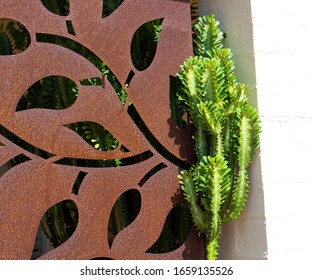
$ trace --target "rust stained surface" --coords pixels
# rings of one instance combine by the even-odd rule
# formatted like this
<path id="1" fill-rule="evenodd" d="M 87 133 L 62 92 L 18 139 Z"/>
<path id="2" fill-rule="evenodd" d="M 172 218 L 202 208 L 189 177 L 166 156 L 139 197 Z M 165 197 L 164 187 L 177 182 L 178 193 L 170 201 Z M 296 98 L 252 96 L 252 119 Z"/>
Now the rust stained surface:
<path id="1" fill-rule="evenodd" d="M 50 13 L 39 0 L 0 0 L 0 19 L 14 19 L 23 24 L 31 36 L 30 46 L 20 54 L 0 57 L 0 123 L 5 129 L 29 144 L 53 155 L 49 159 L 45 159 L 15 144 L 4 135 L 0 134 L 0 167 L 13 157 L 24 154 L 29 160 L 0 175 L 0 259 L 30 259 L 40 221 L 45 212 L 58 202 L 70 199 L 76 203 L 79 213 L 79 221 L 76 231 L 65 243 L 40 258 L 45 259 L 90 259 L 100 257 L 116 259 L 194 259 L 203 258 L 202 244 L 196 232 L 192 231 L 185 244 L 174 251 L 161 254 L 150 254 L 145 252 L 157 241 L 165 221 L 172 208 L 183 200 L 177 177 L 180 167 L 168 160 L 145 137 L 128 113 L 128 102 L 123 106 L 112 86 L 107 79 L 104 86 L 82 86 L 79 81 L 92 77 L 102 77 L 100 71 L 84 57 L 73 51 L 54 44 L 36 41 L 36 33 L 52 34 L 72 39 L 89 49 L 108 65 L 120 83 L 124 86 L 130 71 L 134 73 L 130 85 L 125 89 L 131 101 L 150 132 L 163 148 L 173 156 L 183 161 L 191 160 L 193 153 L 190 131 L 179 129 L 172 121 L 169 102 L 170 76 L 175 76 L 184 60 L 192 54 L 190 9 L 188 1 L 152 0 L 125 0 L 109 17 L 101 18 L 102 0 L 82 0 L 70 1 L 70 12 L 68 16 L 60 16 Z M 42 78 L 53 75 L 65 76 L 75 82 L 78 88 L 78 98 L 72 106 L 63 110 L 33 109 L 16 112 L 17 103 L 27 89 Z M 162 29 L 155 57 L 151 65 L 144 71 L 137 71 L 132 63 L 130 52 L 132 36 L 143 23 L 163 17 Z M 118 197 L 129 189 L 139 190 L 142 200 L 141 209 L 136 219 L 116 236 L 112 244 L 108 244 L 108 221 L 111 210 Z M 127 148 L 128 152 L 122 152 L 119 148 L 105 152 L 96 150 L 64 125 L 83 121 L 95 122 L 108 129 L 121 145 Z M 99 168 L 71 166 L 58 164 L 58 159 L 69 158 L 97 160 L 135 157 L 148 151 L 152 152 L 150 157 L 137 163 L 119 167 Z M 156 173 L 141 186 L 139 184 L 144 176 L 161 162 L 167 166 Z M 87 173 L 82 183 L 78 194 L 72 194 L 72 188 L 80 171 Z M 70 20 L 76 35 L 69 34 L 66 24 Z"/>

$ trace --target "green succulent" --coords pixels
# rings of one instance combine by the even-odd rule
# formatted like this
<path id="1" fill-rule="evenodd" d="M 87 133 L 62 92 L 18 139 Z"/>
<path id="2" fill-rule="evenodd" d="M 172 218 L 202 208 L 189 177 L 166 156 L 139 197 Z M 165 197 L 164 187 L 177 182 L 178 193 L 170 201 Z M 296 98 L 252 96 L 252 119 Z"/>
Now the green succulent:
<path id="1" fill-rule="evenodd" d="M 218 243 L 222 224 L 236 219 L 240 214 L 247 198 L 249 182 L 247 168 L 250 163 L 253 152 L 259 147 L 260 121 L 257 110 L 248 103 L 249 90 L 247 85 L 237 82 L 234 72 L 234 65 L 231 50 L 223 47 L 222 41 L 223 34 L 218 27 L 219 23 L 214 16 L 205 16 L 200 18 L 195 26 L 195 44 L 194 55 L 185 61 L 178 76 L 183 85 L 182 90 L 179 94 L 179 99 L 185 106 L 185 110 L 188 111 L 192 122 L 196 126 L 195 141 L 198 162 L 189 169 L 182 171 L 179 176 L 181 187 L 190 206 L 194 223 L 201 232 L 205 233 L 207 242 L 207 259 L 216 259 L 218 254 Z"/>

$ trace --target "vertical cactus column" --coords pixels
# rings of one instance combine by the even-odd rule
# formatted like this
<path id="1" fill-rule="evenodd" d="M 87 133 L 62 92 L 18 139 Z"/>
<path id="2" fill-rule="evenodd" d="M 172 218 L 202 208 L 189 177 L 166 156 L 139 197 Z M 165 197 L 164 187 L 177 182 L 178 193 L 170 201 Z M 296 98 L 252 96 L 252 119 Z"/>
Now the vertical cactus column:
<path id="1" fill-rule="evenodd" d="M 247 197 L 249 182 L 247 168 L 251 160 L 252 153 L 259 147 L 260 121 L 257 110 L 248 103 L 249 90 L 247 85 L 238 82 L 234 74 L 234 64 L 230 49 L 224 48 L 222 43 L 223 34 L 218 27 L 218 23 L 213 16 L 209 17 L 201 17 L 195 27 L 195 55 L 186 60 L 182 67 L 182 71 L 178 75 L 183 85 L 183 91 L 178 95 L 181 102 L 189 113 L 192 121 L 196 128 L 195 140 L 198 162 L 189 169 L 182 171 L 179 176 L 181 187 L 190 206 L 194 223 L 201 232 L 205 233 L 207 242 L 206 249 L 207 259 L 216 259 L 218 254 L 218 247 L 221 225 L 237 218 L 240 214 L 245 204 Z"/>

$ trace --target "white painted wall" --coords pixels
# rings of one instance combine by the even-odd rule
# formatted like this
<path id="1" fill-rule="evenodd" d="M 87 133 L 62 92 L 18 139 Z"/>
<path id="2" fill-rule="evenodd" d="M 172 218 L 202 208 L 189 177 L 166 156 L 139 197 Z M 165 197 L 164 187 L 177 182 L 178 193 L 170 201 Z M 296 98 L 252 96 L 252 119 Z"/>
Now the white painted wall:
<path id="1" fill-rule="evenodd" d="M 263 132 L 261 136 L 261 151 L 254 159 L 251 169 L 251 184 L 249 198 L 244 212 L 237 222 L 224 227 L 220 258 L 227 259 L 256 259 L 311 258 L 312 252 L 312 211 L 310 205 L 312 197 L 312 112 L 311 108 L 312 104 L 312 54 L 312 24 L 310 0 L 299 0 L 295 2 L 288 0 L 201 0 L 200 4 L 201 14 L 215 14 L 221 23 L 221 29 L 227 33 L 226 46 L 232 49 L 236 66 L 236 75 L 239 81 L 249 84 L 253 88 L 254 94 L 251 102 L 258 107 L 262 122 Z"/>

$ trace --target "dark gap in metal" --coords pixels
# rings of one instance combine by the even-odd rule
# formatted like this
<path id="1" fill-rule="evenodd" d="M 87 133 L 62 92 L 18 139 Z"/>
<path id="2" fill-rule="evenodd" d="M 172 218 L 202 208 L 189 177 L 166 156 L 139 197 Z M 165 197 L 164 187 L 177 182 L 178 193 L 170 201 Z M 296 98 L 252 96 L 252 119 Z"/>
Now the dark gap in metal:
<path id="1" fill-rule="evenodd" d="M 151 158 L 154 154 L 150 151 L 149 150 L 140 154 L 133 156 L 120 159 L 102 160 L 77 159 L 73 158 L 64 158 L 53 163 L 57 164 L 74 166 L 81 167 L 103 168 L 116 167 L 126 166 L 131 165 L 142 162 Z"/>
<path id="2" fill-rule="evenodd" d="M 0 56 L 9 56 L 18 54 L 26 50 L 30 46 L 31 42 L 31 37 L 29 32 L 23 24 L 18 21 L 14 19 L 8 18 L 0 18 L 1 23 L 0 38 Z M 2 22 L 6 23 L 4 26 Z"/>
<path id="3" fill-rule="evenodd" d="M 155 150 L 159 153 L 165 158 L 174 164 L 182 168 L 183 169 L 189 169 L 190 165 L 186 162 L 178 158 L 167 150 L 156 138 L 151 132 L 144 122 L 133 104 L 130 104 L 128 108 L 128 113 L 137 126 Z"/>
<path id="4" fill-rule="evenodd" d="M 58 110 L 62 110 L 68 108 L 74 104 L 77 98 L 78 92 L 78 87 L 74 81 L 64 76 L 52 75 L 54 76 L 47 76 L 33 83 L 21 97 L 16 107 L 16 112 L 30 109 L 39 108 Z"/>
<path id="5" fill-rule="evenodd" d="M 101 78 L 97 77 L 91 77 L 93 78 L 83 79 L 85 80 L 80 80 L 81 87 L 82 86 L 103 86 L 103 82 Z"/>
<path id="6" fill-rule="evenodd" d="M 119 145 L 119 141 L 103 126 L 95 122 L 87 121 L 77 122 L 69 124 L 63 126 L 70 129 L 76 133 L 80 137 L 93 148 L 100 151 L 111 151 L 116 149 Z"/>
<path id="7" fill-rule="evenodd" d="M 41 225 L 39 225 L 35 241 L 34 246 L 32 251 L 31 260 L 35 260 L 39 258 L 45 254 L 49 252 L 50 246 L 50 242 L 48 238 L 44 232 Z"/>
<path id="8" fill-rule="evenodd" d="M 0 124 L 0 134 L 12 142 L 16 145 L 33 154 L 42 157 L 40 158 L 48 159 L 53 157 L 56 155 L 47 152 L 36 147 L 25 141 L 10 131 Z"/>
<path id="9" fill-rule="evenodd" d="M 181 203 L 175 206 L 174 206 L 168 215 L 164 224 L 163 229 L 158 239 L 146 252 L 152 254 L 158 254 L 171 252 L 177 249 L 183 245 L 186 241 L 191 231 L 192 225 L 192 221 L 190 211 L 185 203 Z"/>
<path id="10" fill-rule="evenodd" d="M 109 247 L 111 248 L 113 242 L 118 233 L 131 224 L 135 220 L 139 213 L 141 209 L 141 196 L 140 192 L 136 189 L 129 189 L 119 196 L 111 210 L 110 216 L 108 224 L 108 239 Z"/>
<path id="11" fill-rule="evenodd" d="M 81 184 L 85 177 L 88 173 L 83 171 L 80 171 L 78 174 L 72 190 L 72 194 L 78 195 L 78 194 Z"/>
<path id="12" fill-rule="evenodd" d="M 121 151 L 126 153 L 131 151 L 128 149 L 123 145 L 121 145 L 120 149 Z"/>
<path id="13" fill-rule="evenodd" d="M 94 258 L 90 259 L 92 260 L 114 260 L 114 259 L 106 257 L 96 257 Z"/>
<path id="14" fill-rule="evenodd" d="M 103 1 L 102 10 L 102 18 L 104 18 L 108 16 L 114 12 L 123 2 L 125 0 L 101 0 Z"/>
<path id="15" fill-rule="evenodd" d="M 142 162 L 151 158 L 151 157 L 155 155 L 149 150 L 147 151 L 142 153 L 131 157 L 122 158 L 121 160 L 121 164 L 122 166 L 126 166 L 136 164 Z"/>
<path id="16" fill-rule="evenodd" d="M 131 82 L 131 81 L 135 75 L 135 73 L 132 69 L 129 73 L 127 78 L 125 84 L 126 87 L 130 87 L 129 86 Z"/>
<path id="17" fill-rule="evenodd" d="M 163 163 L 161 163 L 159 164 L 152 169 L 147 173 L 144 176 L 140 181 L 138 184 L 141 188 L 145 183 L 146 182 L 147 182 L 149 178 L 150 178 L 159 171 L 167 167 L 168 166 Z"/>
<path id="18" fill-rule="evenodd" d="M 118 94 L 123 88 L 121 84 L 117 78 L 108 66 L 93 52 L 78 42 L 72 39 L 58 35 L 42 33 L 36 33 L 36 41 L 43 43 L 50 43 L 55 44 L 68 49 L 80 55 L 86 59 L 90 62 L 102 73 L 103 77 L 102 82 L 102 86 L 105 86 L 103 82 L 105 76 L 111 84 L 115 90 L 121 102 L 124 102 L 119 94 Z"/>
<path id="19" fill-rule="evenodd" d="M 73 25 L 71 20 L 66 20 L 66 24 L 68 33 L 74 36 L 76 36 Z"/>
<path id="20" fill-rule="evenodd" d="M 100 72 L 102 72 L 101 70 L 102 60 L 95 54 L 89 49 L 84 46 L 78 42 L 72 39 L 62 36 L 52 34 L 42 33 L 36 33 L 36 41 L 38 42 L 55 44 L 66 48 L 70 50 L 75 52 L 91 62 Z"/>
<path id="21" fill-rule="evenodd" d="M 42 3 L 45 7 L 47 9 L 51 12 L 58 15 L 63 16 L 68 16 L 70 12 L 70 6 L 69 1 L 63 0 L 41 0 Z"/>
<path id="22" fill-rule="evenodd" d="M 11 169 L 17 166 L 18 165 L 28 161 L 31 160 L 30 158 L 23 154 L 20 154 L 9 160 L 1 166 L 0 167 L 0 177 L 2 176 Z"/>
<path id="23" fill-rule="evenodd" d="M 73 200 L 68 199 L 60 202 L 54 205 L 47 210 L 44 214 L 41 220 L 40 225 L 49 240 L 51 245 L 54 249 L 58 247 L 68 240 L 74 233 L 77 227 L 79 219 L 79 213 L 78 208 L 76 204 Z M 37 257 L 41 257 L 40 255 Z"/>
<path id="24" fill-rule="evenodd" d="M 142 71 L 147 69 L 153 62 L 157 51 L 157 47 L 162 27 L 162 23 L 165 18 L 159 18 L 147 22 L 141 25 L 135 32 L 132 39 L 130 52 L 133 65 L 138 71 Z"/>

